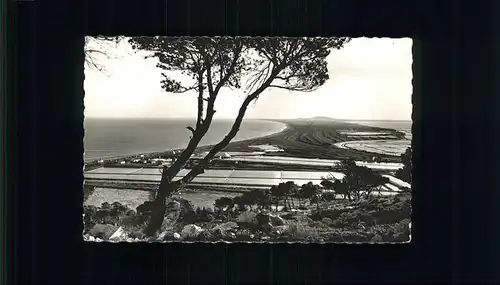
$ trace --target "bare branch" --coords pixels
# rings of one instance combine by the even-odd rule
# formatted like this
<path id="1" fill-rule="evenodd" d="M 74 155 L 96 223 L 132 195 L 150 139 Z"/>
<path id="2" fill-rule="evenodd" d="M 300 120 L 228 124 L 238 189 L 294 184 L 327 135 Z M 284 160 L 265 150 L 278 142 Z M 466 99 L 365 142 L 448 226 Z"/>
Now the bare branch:
<path id="1" fill-rule="evenodd" d="M 291 91 L 308 92 L 312 92 L 318 89 L 316 88 L 318 87 L 313 88 L 307 87 L 302 87 L 287 86 L 273 85 L 269 85 L 269 88 L 276 88 L 283 89 Z"/>
<path id="2" fill-rule="evenodd" d="M 190 126 L 186 127 L 186 128 L 191 131 L 194 136 L 195 132 L 194 128 L 193 128 Z"/>

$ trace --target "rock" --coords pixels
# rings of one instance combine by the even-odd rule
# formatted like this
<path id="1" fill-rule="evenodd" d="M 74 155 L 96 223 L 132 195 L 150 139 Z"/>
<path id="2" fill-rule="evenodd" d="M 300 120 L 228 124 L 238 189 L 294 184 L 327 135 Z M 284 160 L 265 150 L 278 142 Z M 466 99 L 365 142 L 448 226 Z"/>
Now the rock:
<path id="1" fill-rule="evenodd" d="M 130 210 L 127 210 L 125 214 L 127 215 L 125 216 L 134 216 L 136 215 L 136 211 L 132 209 L 128 209 Z"/>
<path id="2" fill-rule="evenodd" d="M 175 233 L 174 232 L 173 237 L 178 240 L 181 239 L 181 235 L 179 233 Z"/>
<path id="3" fill-rule="evenodd" d="M 213 227 L 212 230 L 220 229 L 226 231 L 234 229 L 238 227 L 238 224 L 235 222 L 227 222 Z"/>
<path id="4" fill-rule="evenodd" d="M 120 241 L 124 240 L 127 236 L 127 234 L 125 230 L 121 227 L 119 227 L 112 236 L 109 237 L 109 240 L 112 241 Z"/>
<path id="5" fill-rule="evenodd" d="M 238 227 L 238 224 L 235 222 L 227 222 L 222 224 L 214 226 L 210 231 L 210 237 L 208 238 L 221 239 L 229 237 L 235 237 L 234 233 L 231 231 L 235 231 Z"/>
<path id="6" fill-rule="evenodd" d="M 108 240 L 120 227 L 112 225 L 106 224 L 97 224 L 89 231 L 89 235 L 106 240 Z"/>
<path id="7" fill-rule="evenodd" d="M 181 232 L 181 236 L 184 238 L 194 238 L 196 237 L 203 232 L 203 230 L 202 228 L 198 226 L 193 224 L 190 224 L 185 226 Z"/>
<path id="8" fill-rule="evenodd" d="M 257 218 L 257 213 L 250 211 L 246 211 L 242 213 L 237 217 L 237 222 L 244 223 L 258 224 Z"/>
<path id="9" fill-rule="evenodd" d="M 94 237 L 87 234 L 86 234 L 83 236 L 85 242 L 86 241 L 95 241 L 95 238 Z"/>
<path id="10" fill-rule="evenodd" d="M 259 213 L 256 217 L 256 218 L 258 222 L 259 226 L 266 228 L 272 228 L 276 226 L 282 226 L 286 224 L 285 220 L 279 216 L 266 213 Z"/>
<path id="11" fill-rule="evenodd" d="M 157 240 L 161 241 L 165 240 L 165 239 L 173 234 L 172 230 L 170 229 L 168 230 L 166 230 L 162 232 L 158 235 Z"/>

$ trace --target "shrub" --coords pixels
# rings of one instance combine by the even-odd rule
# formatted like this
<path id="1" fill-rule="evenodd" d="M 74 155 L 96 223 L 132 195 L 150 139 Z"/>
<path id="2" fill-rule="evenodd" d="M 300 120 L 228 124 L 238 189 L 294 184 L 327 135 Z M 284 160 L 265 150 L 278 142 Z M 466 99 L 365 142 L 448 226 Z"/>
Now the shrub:
<path id="1" fill-rule="evenodd" d="M 193 204 L 188 200 L 180 198 L 172 198 L 171 200 L 174 202 L 178 202 L 180 205 L 180 217 L 179 221 L 183 223 L 188 224 L 195 223 L 197 220 L 197 216 Z"/>
<path id="2" fill-rule="evenodd" d="M 324 210 L 319 209 L 321 210 L 316 210 L 311 213 L 309 217 L 313 220 L 317 221 L 321 220 L 326 217 L 326 218 L 330 218 L 332 220 L 336 220 L 339 216 L 340 218 L 341 214 L 352 210 L 348 209 L 322 209 Z"/>
<path id="3" fill-rule="evenodd" d="M 336 194 L 331 192 L 324 192 L 326 193 L 322 193 L 322 199 L 325 201 L 330 202 L 336 200 Z"/>
<path id="4" fill-rule="evenodd" d="M 409 240 L 410 236 L 410 230 L 409 225 L 410 221 L 408 218 L 397 223 L 381 225 L 376 225 L 378 226 L 371 227 L 369 232 L 375 236 L 381 236 L 383 242 L 404 242 Z"/>
<path id="5" fill-rule="evenodd" d="M 214 203 L 214 207 L 219 210 L 222 211 L 226 208 L 226 211 L 230 211 L 234 206 L 234 202 L 232 198 L 226 197 L 222 197 L 217 199 L 216 199 Z"/>
<path id="6" fill-rule="evenodd" d="M 200 208 L 198 207 L 195 212 L 196 212 L 196 222 L 209 222 L 213 220 L 214 218 L 214 213 L 212 209 L 210 208 L 204 208 L 206 207 Z"/>
<path id="7" fill-rule="evenodd" d="M 136 207 L 137 214 L 140 215 L 147 215 L 147 216 L 151 215 L 153 206 L 153 202 L 149 201 L 145 201 L 144 203 Z"/>
<path id="8" fill-rule="evenodd" d="M 319 232 L 316 228 L 312 227 L 307 223 L 303 221 L 290 221 L 287 226 L 283 232 L 283 235 L 287 237 L 290 240 L 318 240 L 320 236 Z"/>
<path id="9" fill-rule="evenodd" d="M 95 188 L 94 186 L 85 185 L 85 183 L 83 187 L 84 195 L 84 203 L 90 195 L 94 192 Z"/>

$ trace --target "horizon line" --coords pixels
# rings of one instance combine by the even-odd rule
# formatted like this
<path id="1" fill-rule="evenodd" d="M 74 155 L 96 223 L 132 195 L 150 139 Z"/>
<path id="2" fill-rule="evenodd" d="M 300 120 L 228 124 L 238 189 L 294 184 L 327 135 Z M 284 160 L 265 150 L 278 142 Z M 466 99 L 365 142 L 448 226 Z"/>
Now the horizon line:
<path id="1" fill-rule="evenodd" d="M 302 119 L 325 118 L 334 120 L 353 121 L 412 121 L 414 120 L 410 119 L 365 119 L 343 118 L 334 118 L 326 116 L 316 116 L 314 117 L 305 117 L 283 118 L 244 118 L 244 120 L 287 120 Z M 113 117 L 91 116 L 84 116 L 84 119 L 88 118 L 91 119 L 185 119 L 196 120 L 196 117 L 159 117 L 161 116 L 156 117 L 150 116 L 152 117 Z M 228 117 L 224 117 L 220 118 L 214 118 L 214 120 L 220 119 L 229 120 L 233 120 L 236 118 Z"/>

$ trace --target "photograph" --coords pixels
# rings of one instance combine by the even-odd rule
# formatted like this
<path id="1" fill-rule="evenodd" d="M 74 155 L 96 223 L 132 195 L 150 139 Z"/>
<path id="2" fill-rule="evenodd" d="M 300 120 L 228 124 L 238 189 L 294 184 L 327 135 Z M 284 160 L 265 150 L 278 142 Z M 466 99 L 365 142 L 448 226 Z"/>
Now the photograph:
<path id="1" fill-rule="evenodd" d="M 147 242 L 304 243 L 411 243 L 412 153 L 412 38 L 290 37 L 192 37 L 144 36 L 86 36 L 85 40 L 84 121 L 83 186 L 83 240 L 90 242 Z"/>

